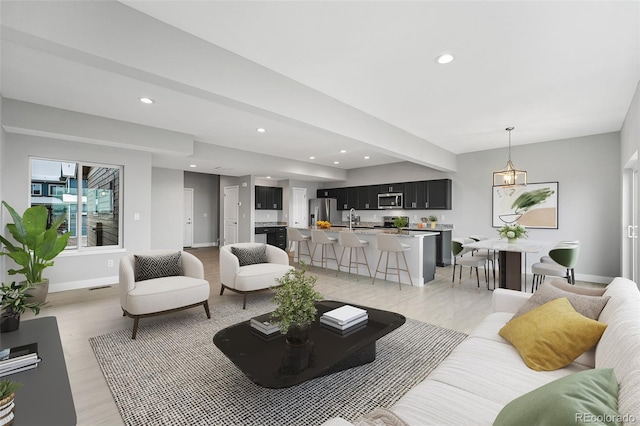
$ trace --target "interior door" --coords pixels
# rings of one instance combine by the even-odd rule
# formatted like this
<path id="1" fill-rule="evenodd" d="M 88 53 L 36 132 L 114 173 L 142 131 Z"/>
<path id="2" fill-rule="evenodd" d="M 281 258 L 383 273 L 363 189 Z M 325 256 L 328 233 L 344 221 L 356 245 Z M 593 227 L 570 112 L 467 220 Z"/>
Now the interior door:
<path id="1" fill-rule="evenodd" d="M 292 214 L 291 227 L 308 227 L 308 217 L 309 219 L 308 211 L 309 205 L 307 197 L 307 188 L 297 188 L 293 187 L 292 190 Z"/>
<path id="2" fill-rule="evenodd" d="M 193 188 L 184 188 L 183 207 L 183 247 L 192 247 L 193 243 L 193 230 L 194 190 Z"/>
<path id="3" fill-rule="evenodd" d="M 637 282 L 638 276 L 638 267 L 640 251 L 639 249 L 638 228 L 638 216 L 639 202 L 638 202 L 640 187 L 638 169 L 638 153 L 634 153 L 625 166 L 623 176 L 623 198 L 622 202 L 623 222 L 626 227 L 624 231 L 625 237 L 622 247 L 622 272 L 623 276 Z"/>
<path id="4" fill-rule="evenodd" d="M 238 203 L 239 195 L 239 189 L 237 185 L 233 186 L 224 187 L 224 232 L 223 245 L 238 243 L 238 225 L 239 207 Z"/>

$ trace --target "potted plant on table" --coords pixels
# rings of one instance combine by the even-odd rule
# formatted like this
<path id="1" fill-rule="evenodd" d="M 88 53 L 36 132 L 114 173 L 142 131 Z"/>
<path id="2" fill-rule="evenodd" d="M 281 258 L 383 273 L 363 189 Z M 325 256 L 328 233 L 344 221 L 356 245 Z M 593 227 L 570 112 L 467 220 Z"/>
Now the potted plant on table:
<path id="1" fill-rule="evenodd" d="M 6 225 L 15 243 L 0 235 L 0 240 L 4 246 L 4 250 L 0 254 L 9 256 L 21 269 L 12 269 L 8 271 L 9 275 L 22 274 L 25 278 L 25 283 L 31 286 L 31 292 L 34 296 L 34 302 L 45 302 L 48 289 L 48 280 L 41 277 L 44 269 L 54 265 L 53 259 L 64 250 L 71 234 L 67 231 L 59 236 L 58 229 L 66 218 L 61 217 L 48 228 L 48 212 L 46 207 L 40 205 L 27 208 L 22 215 L 18 214 L 8 203 L 2 200 L 2 204 L 10 214 L 14 222 Z"/>
<path id="2" fill-rule="evenodd" d="M 4 379 L 0 381 L 0 425 L 8 425 L 12 424 L 14 416 L 14 405 L 15 391 L 19 389 L 22 385 L 21 383 L 5 379 Z"/>
<path id="3" fill-rule="evenodd" d="M 17 284 L 15 281 L 10 284 L 3 284 L 0 288 L 0 309 L 2 309 L 0 324 L 0 332 L 4 333 L 14 331 L 19 328 L 20 320 L 20 316 L 28 309 L 32 310 L 38 316 L 40 308 L 43 303 L 39 302 L 29 301 L 34 297 L 28 292 L 35 285 L 29 284 Z"/>
<path id="4" fill-rule="evenodd" d="M 281 333 L 286 334 L 287 343 L 294 345 L 301 345 L 308 342 L 308 327 L 315 319 L 317 311 L 315 303 L 323 298 L 314 288 L 318 277 L 305 275 L 306 271 L 306 264 L 301 261 L 302 269 L 289 270 L 283 277 L 276 280 L 281 286 L 277 288 L 274 298 L 277 308 L 272 314 L 272 321 L 279 326 Z"/>
<path id="5" fill-rule="evenodd" d="M 527 236 L 527 232 L 525 228 L 521 225 L 516 223 L 509 223 L 498 229 L 500 238 L 507 238 L 510 243 L 517 241 L 518 238 L 524 238 Z"/>

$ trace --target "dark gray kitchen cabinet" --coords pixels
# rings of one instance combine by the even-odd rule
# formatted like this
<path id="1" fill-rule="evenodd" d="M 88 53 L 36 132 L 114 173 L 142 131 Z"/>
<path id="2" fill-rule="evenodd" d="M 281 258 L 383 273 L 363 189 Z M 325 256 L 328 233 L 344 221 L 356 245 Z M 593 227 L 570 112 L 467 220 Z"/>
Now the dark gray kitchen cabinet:
<path id="1" fill-rule="evenodd" d="M 431 209 L 452 210 L 452 181 L 449 179 L 441 179 L 439 180 L 431 180 L 427 181 L 427 201 L 426 208 Z"/>
<path id="2" fill-rule="evenodd" d="M 370 186 L 364 186 L 356 187 L 356 194 L 357 198 L 356 205 L 355 209 L 362 210 L 377 210 L 378 208 L 377 200 L 378 190 L 378 185 L 372 185 Z"/>
<path id="3" fill-rule="evenodd" d="M 330 188 L 328 189 L 318 189 L 317 192 L 317 198 L 337 198 L 337 189 L 335 188 Z"/>
<path id="4" fill-rule="evenodd" d="M 255 209 L 260 210 L 282 210 L 283 196 L 283 189 L 280 187 L 275 187 L 255 186 Z"/>

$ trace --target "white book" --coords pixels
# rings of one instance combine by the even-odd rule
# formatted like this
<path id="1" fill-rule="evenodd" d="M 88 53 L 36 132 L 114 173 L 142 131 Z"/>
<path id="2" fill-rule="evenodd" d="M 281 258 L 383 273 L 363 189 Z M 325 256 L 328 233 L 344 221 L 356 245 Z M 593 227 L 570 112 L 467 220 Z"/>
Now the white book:
<path id="1" fill-rule="evenodd" d="M 324 317 L 339 324 L 344 324 L 366 315 L 366 310 L 349 305 L 345 305 L 343 306 L 324 313 L 322 317 Z"/>
<path id="2" fill-rule="evenodd" d="M 32 369 L 37 367 L 38 363 L 35 363 L 28 365 L 17 368 L 16 369 L 8 370 L 0 372 L 0 377 L 2 377 L 13 374 Z"/>
<path id="3" fill-rule="evenodd" d="M 357 318 L 356 319 L 344 324 L 337 324 L 334 322 L 325 318 L 321 317 L 320 320 L 321 323 L 334 328 L 338 330 L 345 330 L 352 327 L 368 321 L 368 317 L 367 315 Z"/>

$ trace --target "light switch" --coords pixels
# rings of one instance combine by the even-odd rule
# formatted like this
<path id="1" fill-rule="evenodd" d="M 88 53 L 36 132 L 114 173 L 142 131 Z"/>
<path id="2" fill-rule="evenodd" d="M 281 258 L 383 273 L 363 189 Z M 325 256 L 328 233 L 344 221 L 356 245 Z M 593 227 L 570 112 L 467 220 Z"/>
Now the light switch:
<path id="1" fill-rule="evenodd" d="M 140 214 L 138 213 L 134 213 L 134 220 L 136 221 L 140 220 Z"/>

